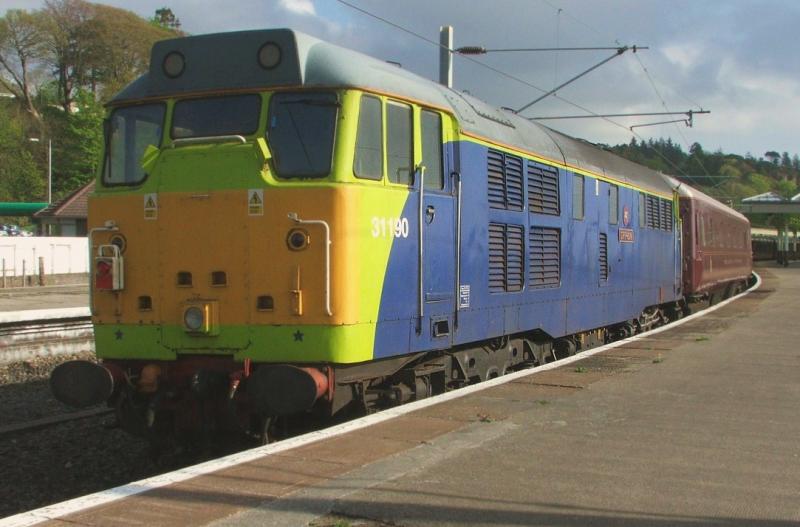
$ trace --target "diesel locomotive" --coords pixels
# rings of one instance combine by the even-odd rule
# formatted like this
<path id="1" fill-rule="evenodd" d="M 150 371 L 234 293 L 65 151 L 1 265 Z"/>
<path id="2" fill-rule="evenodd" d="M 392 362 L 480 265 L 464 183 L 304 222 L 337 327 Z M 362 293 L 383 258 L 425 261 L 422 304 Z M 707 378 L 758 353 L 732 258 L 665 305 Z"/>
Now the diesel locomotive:
<path id="1" fill-rule="evenodd" d="M 425 397 L 525 366 L 551 361 L 681 316 L 689 299 L 743 285 L 749 273 L 749 250 L 742 253 L 736 273 L 718 274 L 732 259 L 705 259 L 685 246 L 719 227 L 720 217 L 735 218 L 730 226 L 748 230 L 735 241 L 748 247 L 749 226 L 728 208 L 702 203 L 717 216 L 700 225 L 682 218 L 704 217 L 678 183 L 611 153 L 386 63 L 290 30 L 280 29 L 192 36 L 158 42 L 152 50 L 149 71 L 112 99 L 105 125 L 106 153 L 89 206 L 91 261 L 91 307 L 98 362 L 67 362 L 52 372 L 51 386 L 58 399 L 77 407 L 108 401 L 126 430 L 156 440 L 187 440 L 235 431 L 267 440 L 277 421 L 305 415 L 334 416 L 346 409 L 363 411 Z"/>

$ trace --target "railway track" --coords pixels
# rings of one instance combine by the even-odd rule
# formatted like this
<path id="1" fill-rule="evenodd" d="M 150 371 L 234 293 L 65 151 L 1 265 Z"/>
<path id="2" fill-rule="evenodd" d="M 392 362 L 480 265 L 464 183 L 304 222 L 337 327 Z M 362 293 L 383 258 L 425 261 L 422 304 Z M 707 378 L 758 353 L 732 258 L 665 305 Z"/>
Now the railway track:
<path id="1" fill-rule="evenodd" d="M 29 421 L 0 427 L 0 438 L 13 434 L 33 431 L 69 422 L 112 413 L 113 409 L 104 407 L 68 413 Z"/>
<path id="2" fill-rule="evenodd" d="M 91 318 L 87 308 L 68 308 L 66 309 L 22 311 L 0 314 L 0 364 L 4 364 L 29 360 L 34 358 L 70 354 L 79 351 L 92 351 L 94 346 Z"/>

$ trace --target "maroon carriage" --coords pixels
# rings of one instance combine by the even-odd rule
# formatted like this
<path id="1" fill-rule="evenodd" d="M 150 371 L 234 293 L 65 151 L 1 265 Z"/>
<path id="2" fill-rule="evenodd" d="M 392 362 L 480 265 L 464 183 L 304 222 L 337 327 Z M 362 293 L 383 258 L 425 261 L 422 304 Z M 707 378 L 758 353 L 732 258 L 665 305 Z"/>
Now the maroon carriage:
<path id="1" fill-rule="evenodd" d="M 752 271 L 752 257 L 750 224 L 746 217 L 694 188 L 670 178 L 676 186 L 679 197 L 679 212 L 682 223 L 682 254 L 683 292 L 686 297 L 693 298 L 712 296 L 714 300 L 732 295 L 744 289 Z"/>

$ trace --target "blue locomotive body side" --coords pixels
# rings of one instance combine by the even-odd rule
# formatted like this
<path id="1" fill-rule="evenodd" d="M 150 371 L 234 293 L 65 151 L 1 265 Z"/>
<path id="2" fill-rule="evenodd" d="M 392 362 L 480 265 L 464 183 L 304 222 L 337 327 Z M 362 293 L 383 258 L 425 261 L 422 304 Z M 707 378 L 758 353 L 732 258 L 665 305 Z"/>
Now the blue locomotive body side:
<path id="1" fill-rule="evenodd" d="M 446 158 L 451 160 L 451 177 L 442 191 L 425 191 L 423 198 L 422 312 L 418 287 L 420 261 L 418 236 L 394 241 L 386 272 L 375 341 L 374 357 L 380 358 L 459 345 L 536 330 L 555 338 L 635 319 L 648 307 L 680 300 L 680 230 L 676 227 L 672 200 L 653 196 L 630 185 L 620 185 L 557 165 L 544 164 L 513 151 L 496 149 L 471 140 L 448 144 Z M 521 177 L 516 185 L 507 181 L 514 207 L 500 205 L 489 180 L 490 157 L 497 158 L 499 152 L 516 159 Z M 531 210 L 532 187 L 529 171 L 548 170 L 557 178 L 557 212 L 542 213 Z M 647 225 L 648 213 L 639 211 L 646 201 L 644 195 L 668 208 L 669 224 L 657 229 Z M 418 183 L 409 194 L 402 216 L 408 219 L 411 233 L 419 233 L 420 204 Z M 537 278 L 534 267 L 548 249 L 557 266 L 548 279 Z M 574 202 L 580 195 L 577 178 L 583 179 L 583 219 L 574 218 Z M 460 249 L 458 245 L 458 179 L 461 183 Z M 617 194 L 616 224 L 609 210 L 612 191 Z M 552 235 L 546 248 L 542 245 L 542 233 Z"/>

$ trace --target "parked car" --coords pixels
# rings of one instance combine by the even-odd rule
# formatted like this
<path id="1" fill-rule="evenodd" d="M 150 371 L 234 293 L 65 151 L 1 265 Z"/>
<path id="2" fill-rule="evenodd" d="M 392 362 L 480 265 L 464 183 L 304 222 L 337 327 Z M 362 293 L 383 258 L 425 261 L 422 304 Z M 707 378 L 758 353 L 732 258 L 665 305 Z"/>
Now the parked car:
<path id="1" fill-rule="evenodd" d="M 19 226 L 10 224 L 0 224 L 0 232 L 4 233 L 0 235 L 1 236 L 33 236 L 30 232 L 22 229 L 21 230 Z"/>

